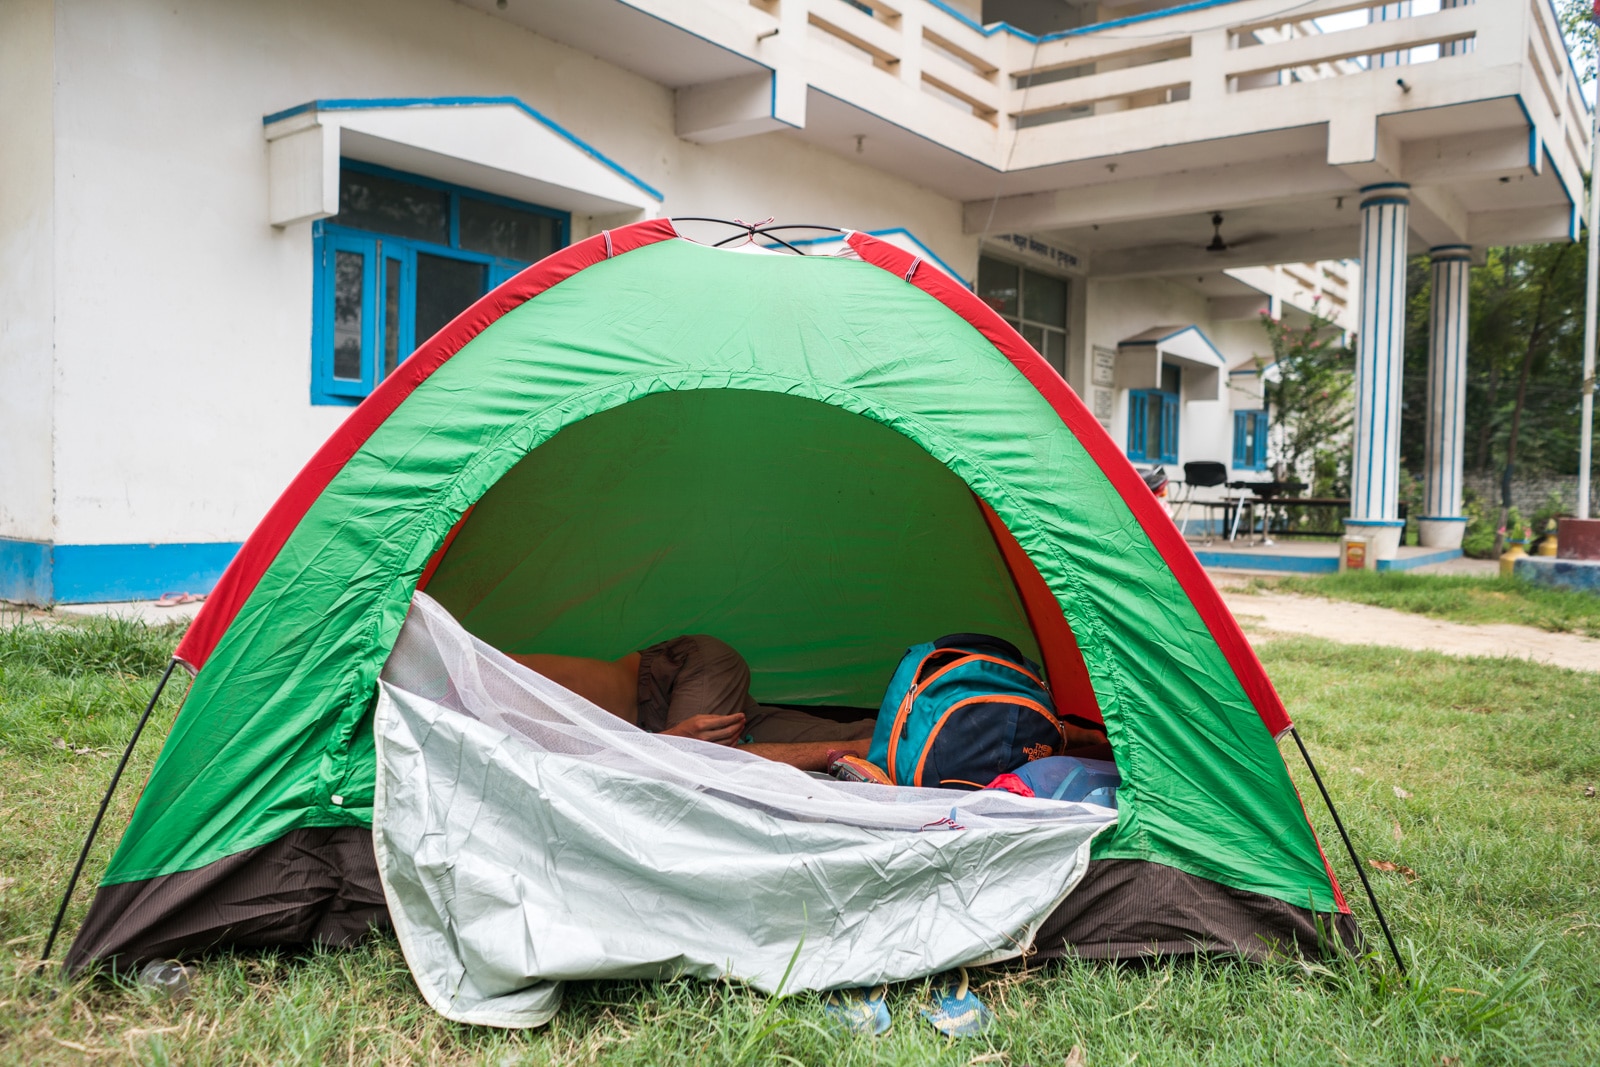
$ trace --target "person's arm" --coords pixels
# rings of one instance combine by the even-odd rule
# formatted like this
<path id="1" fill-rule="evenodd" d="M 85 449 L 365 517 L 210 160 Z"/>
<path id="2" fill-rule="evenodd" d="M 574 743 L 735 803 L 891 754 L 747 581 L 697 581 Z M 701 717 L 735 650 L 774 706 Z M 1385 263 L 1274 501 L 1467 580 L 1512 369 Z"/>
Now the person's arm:
<path id="1" fill-rule="evenodd" d="M 727 715 L 716 715 L 702 714 L 689 717 L 662 731 L 663 735 L 688 737 L 723 745 L 734 745 L 744 729 L 746 719 L 742 713 Z"/>
<path id="2" fill-rule="evenodd" d="M 1107 734 L 1103 731 L 1098 731 L 1078 726 L 1068 723 L 1062 723 L 1061 727 L 1066 747 L 1068 749 L 1107 743 Z"/>
<path id="3" fill-rule="evenodd" d="M 842 753 L 866 758 L 871 747 L 871 737 L 857 740 L 845 740 L 785 743 L 751 743 L 738 746 L 740 750 L 770 760 L 808 771 L 825 771 L 837 754 Z"/>

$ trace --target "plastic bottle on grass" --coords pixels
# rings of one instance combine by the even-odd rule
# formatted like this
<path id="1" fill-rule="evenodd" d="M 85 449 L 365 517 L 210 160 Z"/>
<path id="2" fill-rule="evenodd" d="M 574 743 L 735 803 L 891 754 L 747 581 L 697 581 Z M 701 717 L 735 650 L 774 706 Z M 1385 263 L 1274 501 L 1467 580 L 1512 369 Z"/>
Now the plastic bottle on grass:
<path id="1" fill-rule="evenodd" d="M 170 999 L 182 999 L 188 997 L 190 990 L 190 970 L 180 962 L 175 960 L 158 960 L 147 963 L 139 972 L 137 983 L 140 987 L 151 989 Z"/>

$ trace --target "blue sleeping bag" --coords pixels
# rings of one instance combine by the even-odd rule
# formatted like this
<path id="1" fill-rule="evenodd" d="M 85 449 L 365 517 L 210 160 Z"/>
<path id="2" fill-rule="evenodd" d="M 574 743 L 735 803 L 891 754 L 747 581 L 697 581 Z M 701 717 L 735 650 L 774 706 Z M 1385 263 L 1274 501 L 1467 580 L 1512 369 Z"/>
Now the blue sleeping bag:
<path id="1" fill-rule="evenodd" d="M 1114 809 L 1116 792 L 1120 782 L 1120 774 L 1114 762 L 1065 756 L 1052 756 L 1031 761 L 1011 772 L 1033 790 L 1036 797 L 1094 804 Z"/>

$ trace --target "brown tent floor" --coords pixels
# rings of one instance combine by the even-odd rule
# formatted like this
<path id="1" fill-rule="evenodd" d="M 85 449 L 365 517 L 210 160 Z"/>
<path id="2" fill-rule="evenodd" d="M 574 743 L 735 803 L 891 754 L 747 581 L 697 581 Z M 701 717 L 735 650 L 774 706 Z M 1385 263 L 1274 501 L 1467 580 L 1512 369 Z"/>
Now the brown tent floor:
<path id="1" fill-rule="evenodd" d="M 197 870 L 100 888 L 66 959 L 66 966 L 73 974 L 95 963 L 127 972 L 152 959 L 187 958 L 222 949 L 352 944 L 389 922 L 369 829 L 347 828 L 296 830 L 272 843 L 237 854 Z M 1156 863 L 1132 860 L 1093 860 L 1083 881 L 1039 929 L 1031 960 L 1074 955 L 1102 960 L 1203 953 L 1262 959 L 1284 951 L 1317 957 L 1361 947 L 1360 935 L 1352 915 L 1320 916 L 1269 897 L 1232 889 Z M 1339 947 L 1326 943 L 1336 933 Z"/>

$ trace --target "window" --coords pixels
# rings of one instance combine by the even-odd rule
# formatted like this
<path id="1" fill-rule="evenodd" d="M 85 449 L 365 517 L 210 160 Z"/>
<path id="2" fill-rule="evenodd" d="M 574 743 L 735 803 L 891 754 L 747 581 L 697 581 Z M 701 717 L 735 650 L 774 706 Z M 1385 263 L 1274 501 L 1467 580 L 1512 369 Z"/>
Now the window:
<path id="1" fill-rule="evenodd" d="M 1038 273 L 1005 261 L 983 256 L 979 260 L 978 295 L 1021 333 L 1024 339 L 1062 375 L 1066 374 L 1068 282 L 1064 279 Z"/>
<path id="2" fill-rule="evenodd" d="M 491 288 L 567 243 L 568 214 L 347 160 L 341 160 L 339 214 L 314 225 L 313 403 L 354 404 L 364 397 L 410 353 Z"/>
<path id="3" fill-rule="evenodd" d="M 1161 388 L 1129 391 L 1128 457 L 1133 461 L 1177 463 L 1178 457 L 1181 369 L 1175 365 L 1163 364 L 1161 371 Z"/>
<path id="4" fill-rule="evenodd" d="M 1266 469 L 1267 459 L 1268 415 L 1265 410 L 1240 410 L 1234 412 L 1234 438 L 1233 465 L 1236 469 L 1261 471 Z"/>

